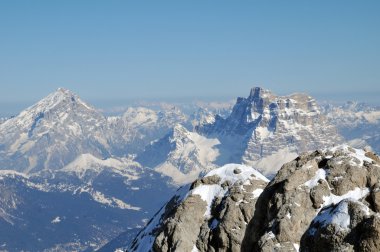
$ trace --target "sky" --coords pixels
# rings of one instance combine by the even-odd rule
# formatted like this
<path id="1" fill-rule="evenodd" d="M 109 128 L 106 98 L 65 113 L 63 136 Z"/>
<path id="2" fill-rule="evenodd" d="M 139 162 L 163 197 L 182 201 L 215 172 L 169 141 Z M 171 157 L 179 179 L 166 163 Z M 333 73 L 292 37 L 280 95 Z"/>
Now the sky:
<path id="1" fill-rule="evenodd" d="M 320 98 L 378 101 L 380 96 L 380 1 L 323 0 L 317 1 L 231 1 L 219 0 L 165 1 L 67 0 L 63 1 L 41 0 L 29 1 L 5 0 L 0 2 L 0 104 L 11 103 L 26 103 L 38 100 L 60 87 L 69 88 L 87 101 L 109 101 L 133 99 L 194 99 L 247 96 L 251 87 L 261 86 L 279 94 L 305 92 Z"/>

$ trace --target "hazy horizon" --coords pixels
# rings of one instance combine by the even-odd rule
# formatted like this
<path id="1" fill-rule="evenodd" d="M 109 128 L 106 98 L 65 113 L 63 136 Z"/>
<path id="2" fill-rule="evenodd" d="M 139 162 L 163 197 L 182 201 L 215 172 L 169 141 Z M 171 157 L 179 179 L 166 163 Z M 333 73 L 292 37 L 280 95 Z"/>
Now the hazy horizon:
<path id="1" fill-rule="evenodd" d="M 105 97 L 102 99 L 88 99 L 85 94 L 76 93 L 81 99 L 107 114 L 118 114 L 124 112 L 128 107 L 145 106 L 154 103 L 190 104 L 197 102 L 224 102 L 222 103 L 230 102 L 234 103 L 237 97 L 248 97 L 250 89 L 247 89 L 245 93 L 235 96 L 213 96 L 205 97 L 207 96 L 199 97 L 156 97 L 154 98 L 142 97 L 119 99 L 113 99 L 110 97 Z M 351 101 L 362 103 L 375 106 L 380 106 L 380 102 L 377 93 L 346 93 L 342 92 L 340 93 L 317 93 L 315 94 L 307 93 L 316 99 L 318 103 L 323 103 L 328 102 L 334 104 L 340 104 Z M 8 101 L 0 101 L 0 117 L 9 117 L 17 115 L 23 110 L 39 101 L 49 94 L 48 93 L 36 100 L 6 102 Z M 293 93 L 277 93 L 271 89 L 270 91 L 277 95 L 289 95 Z M 56 90 L 52 90 L 51 94 Z M 306 92 L 298 92 L 302 94 Z"/>

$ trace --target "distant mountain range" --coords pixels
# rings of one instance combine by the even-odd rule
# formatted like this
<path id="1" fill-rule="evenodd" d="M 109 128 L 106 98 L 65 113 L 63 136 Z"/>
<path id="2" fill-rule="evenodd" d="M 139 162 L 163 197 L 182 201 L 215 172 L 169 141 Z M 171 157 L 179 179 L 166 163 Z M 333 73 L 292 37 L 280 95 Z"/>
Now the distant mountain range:
<path id="1" fill-rule="evenodd" d="M 287 96 L 278 96 L 263 88 L 253 88 L 247 98 L 238 98 L 235 105 L 229 110 L 202 104 L 185 111 L 175 106 L 166 105 L 156 109 L 149 107 L 131 107 L 120 116 L 106 116 L 70 91 L 61 88 L 14 117 L 0 120 L 0 177 L 1 185 L 0 223 L 0 249 L 12 251 L 50 251 L 95 250 L 120 234 L 119 239 L 132 239 L 137 230 L 145 225 L 147 220 L 171 197 L 180 185 L 186 185 L 219 167 L 232 163 L 252 166 L 269 178 L 273 178 L 282 164 L 292 160 L 303 152 L 333 146 L 349 139 L 354 146 L 363 147 L 369 145 L 376 151 L 379 147 L 379 109 L 352 103 L 341 107 L 329 105 L 319 106 L 313 98 L 305 94 L 295 94 Z"/>
<path id="2" fill-rule="evenodd" d="M 340 134 L 353 145 L 360 147 L 370 146 L 375 152 L 380 153 L 380 106 L 371 106 L 364 103 L 352 102 L 348 102 L 342 105 L 333 105 L 329 104 L 322 107 L 330 122 L 337 127 Z"/>
<path id="3" fill-rule="evenodd" d="M 1 169 L 0 178 L 3 182 L 1 193 L 3 200 L 0 206 L 0 220 L 2 224 L 0 228 L 2 249 L 13 251 L 28 251 L 57 250 L 61 251 L 86 250 L 94 250 L 127 229 L 134 229 L 143 226 L 145 220 L 149 218 L 156 209 L 165 202 L 176 189 L 171 183 L 170 178 L 165 177 L 151 169 L 143 167 L 129 158 L 126 150 L 133 139 L 128 134 L 116 136 L 119 132 L 123 132 L 134 127 L 132 120 L 127 121 L 131 124 L 118 126 L 127 116 L 132 117 L 129 110 L 123 117 L 109 119 L 68 90 L 60 89 L 13 118 L 7 120 L 0 125 L 0 164 Z M 144 136 L 140 131 L 136 130 L 135 135 Z"/>

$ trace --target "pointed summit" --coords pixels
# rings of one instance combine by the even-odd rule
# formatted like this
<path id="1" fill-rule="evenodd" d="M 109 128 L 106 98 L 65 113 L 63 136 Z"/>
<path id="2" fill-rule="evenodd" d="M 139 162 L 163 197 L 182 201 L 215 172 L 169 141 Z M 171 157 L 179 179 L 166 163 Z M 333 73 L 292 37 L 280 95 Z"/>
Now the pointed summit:
<path id="1" fill-rule="evenodd" d="M 52 99 L 61 99 L 59 100 L 71 99 L 71 98 L 75 100 L 80 98 L 79 97 L 79 96 L 73 92 L 68 89 L 67 89 L 60 87 L 54 92 L 50 94 L 41 100 L 49 100 L 49 98 Z"/>
<path id="2" fill-rule="evenodd" d="M 264 90 L 263 88 L 259 87 L 255 87 L 251 88 L 249 97 L 259 97 L 260 95 Z"/>
<path id="3" fill-rule="evenodd" d="M 57 90 L 57 92 L 63 92 L 63 93 L 67 92 L 71 92 L 71 91 L 63 87 L 59 87 Z"/>
<path id="4" fill-rule="evenodd" d="M 60 87 L 53 93 L 51 93 L 55 96 L 67 98 L 79 98 L 77 94 L 76 94 L 70 90 L 65 88 Z"/>
<path id="5" fill-rule="evenodd" d="M 75 94 L 67 89 L 60 88 L 35 104 L 23 111 L 17 116 L 8 120 L 0 125 L 0 132 L 7 132 L 0 135 L 0 145 L 5 147 L 3 152 L 0 156 L 9 156 L 9 159 L 0 159 L 0 166 L 6 167 L 9 164 L 24 172 L 38 171 L 42 169 L 59 169 L 73 160 L 84 151 L 98 157 L 102 158 L 108 156 L 108 149 L 107 140 L 104 132 L 102 126 L 107 124 L 106 119 L 100 112 L 85 103 Z M 17 158 L 12 158 L 13 155 L 17 155 Z"/>
<path id="6" fill-rule="evenodd" d="M 73 92 L 67 89 L 60 87 L 54 92 L 42 99 L 34 105 L 28 108 L 26 111 L 34 113 L 49 112 L 57 110 L 64 110 L 69 111 L 76 108 L 81 108 L 87 110 L 94 110 L 94 108 L 84 102 Z"/>

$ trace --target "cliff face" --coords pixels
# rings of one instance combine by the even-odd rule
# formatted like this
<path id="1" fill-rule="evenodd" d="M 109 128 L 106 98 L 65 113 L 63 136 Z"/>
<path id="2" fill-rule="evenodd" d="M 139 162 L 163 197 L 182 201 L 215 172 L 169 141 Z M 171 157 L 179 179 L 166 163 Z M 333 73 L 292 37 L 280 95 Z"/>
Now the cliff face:
<path id="1" fill-rule="evenodd" d="M 326 118 L 321 112 L 319 107 L 313 98 L 305 94 L 295 94 L 287 96 L 279 96 L 275 95 L 269 91 L 258 87 L 252 89 L 248 98 L 238 98 L 234 107 L 230 115 L 225 119 L 217 116 L 214 122 L 197 127 L 198 132 L 209 137 L 217 137 L 221 143 L 221 152 L 225 154 L 224 159 L 219 162 L 228 162 L 243 163 L 257 168 L 265 175 L 273 176 L 284 162 L 288 162 L 303 152 L 335 145 L 343 141 L 333 125 L 328 122 Z M 228 158 L 226 153 L 229 153 Z"/>

